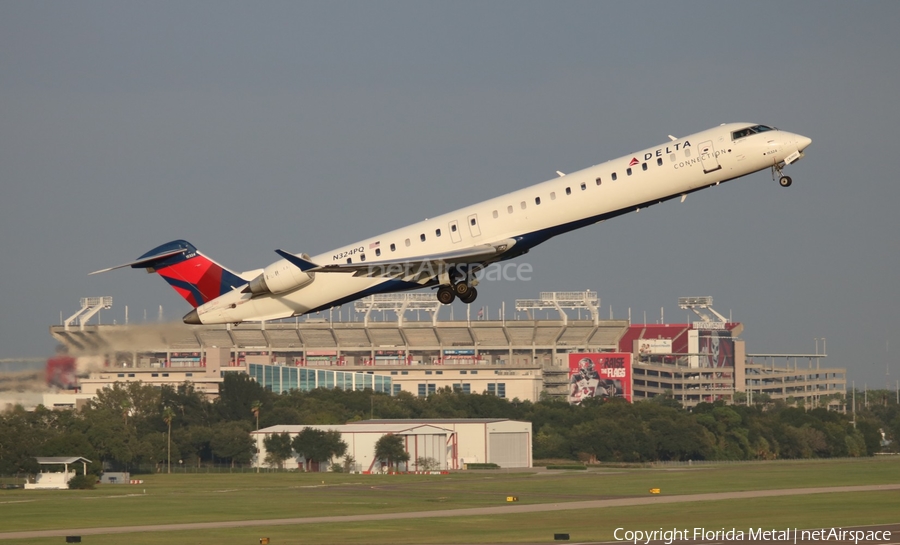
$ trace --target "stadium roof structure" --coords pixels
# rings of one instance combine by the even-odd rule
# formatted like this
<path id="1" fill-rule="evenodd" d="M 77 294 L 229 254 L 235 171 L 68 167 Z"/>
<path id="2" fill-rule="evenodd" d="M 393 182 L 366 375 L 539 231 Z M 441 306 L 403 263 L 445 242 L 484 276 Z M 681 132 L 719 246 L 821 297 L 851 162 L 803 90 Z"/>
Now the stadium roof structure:
<path id="1" fill-rule="evenodd" d="M 253 351 L 296 352 L 312 350 L 337 350 L 343 352 L 362 352 L 380 350 L 441 350 L 458 347 L 492 350 L 548 349 L 564 352 L 575 350 L 616 350 L 620 340 L 628 331 L 628 320 L 569 320 L 538 320 L 404 321 L 401 326 L 396 322 L 345 322 L 311 321 L 249 323 L 219 326 L 191 326 L 179 323 L 152 323 L 121 325 L 89 325 L 77 330 L 56 326 L 50 328 L 51 335 L 74 355 L 105 354 L 116 352 L 187 352 L 218 348 Z"/>

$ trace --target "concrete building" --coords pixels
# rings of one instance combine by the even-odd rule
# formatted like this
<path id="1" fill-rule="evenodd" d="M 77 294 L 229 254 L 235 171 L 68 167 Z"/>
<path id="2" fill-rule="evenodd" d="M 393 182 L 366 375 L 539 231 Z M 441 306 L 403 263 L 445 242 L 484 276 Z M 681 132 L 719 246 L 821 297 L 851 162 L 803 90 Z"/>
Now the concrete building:
<path id="1" fill-rule="evenodd" d="M 190 326 L 179 323 L 128 325 L 64 325 L 50 327 L 51 334 L 79 358 L 89 357 L 104 363 L 80 383 L 83 393 L 91 393 L 119 381 L 177 385 L 189 380 L 209 397 L 215 397 L 225 372 L 244 372 L 275 392 L 316 387 L 368 388 L 393 394 L 403 391 L 422 397 L 444 388 L 473 393 L 486 393 L 509 399 L 536 401 L 542 396 L 567 397 L 571 384 L 570 353 L 632 353 L 631 389 L 633 401 L 669 394 L 686 406 L 720 399 L 731 403 L 737 397 L 765 394 L 774 399 L 801 401 L 807 405 L 825 402 L 838 409 L 837 398 L 846 391 L 846 370 L 820 367 L 824 354 L 777 355 L 748 353 L 740 336 L 744 326 L 728 320 L 711 309 L 712 297 L 680 298 L 679 305 L 698 314 L 699 321 L 681 324 L 635 324 L 627 320 L 599 319 L 597 292 L 543 292 L 539 299 L 517 300 L 515 319 L 507 319 L 503 310 L 496 319 L 437 320 L 438 308 L 431 295 L 414 293 L 375 296 L 356 302 L 356 314 L 346 314 L 351 321 L 332 321 L 336 313 L 328 313 L 329 319 L 307 317 L 291 321 L 214 326 Z M 407 320 L 408 313 L 424 311 L 429 320 Z M 396 320 L 374 321 L 380 311 L 382 319 L 392 312 Z"/>
<path id="2" fill-rule="evenodd" d="M 372 420 L 343 425 L 319 425 L 315 426 L 293 425 L 274 426 L 251 433 L 258 450 L 258 457 L 255 463 L 260 467 L 270 467 L 266 460 L 265 437 L 272 434 L 287 433 L 293 438 L 307 427 L 324 431 L 338 431 L 348 447 L 346 454 L 356 460 L 351 471 L 376 472 L 386 470 L 374 456 L 376 442 L 382 437 L 389 434 L 401 436 L 410 461 L 397 469 L 404 471 L 422 471 L 419 460 L 429 458 L 434 461 L 437 470 L 464 469 L 468 463 L 494 463 L 503 468 L 532 467 L 531 443 L 532 439 L 531 423 L 499 419 L 410 419 L 406 420 Z M 331 460 L 315 465 L 313 471 L 327 471 L 335 464 L 341 465 L 341 460 Z M 305 468 L 305 459 L 295 456 L 284 465 L 288 468 Z"/>

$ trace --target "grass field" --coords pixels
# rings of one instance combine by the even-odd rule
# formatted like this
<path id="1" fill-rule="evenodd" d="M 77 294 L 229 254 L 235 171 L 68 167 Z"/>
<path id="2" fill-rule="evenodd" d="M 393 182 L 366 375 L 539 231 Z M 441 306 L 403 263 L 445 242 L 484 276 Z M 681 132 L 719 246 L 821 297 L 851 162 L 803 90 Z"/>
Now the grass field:
<path id="1" fill-rule="evenodd" d="M 565 472 L 464 472 L 440 476 L 409 475 L 275 474 L 207 474 L 146 476 L 144 485 L 105 485 L 93 491 L 0 491 L 0 532 L 33 530 L 346 515 L 422 511 L 505 505 L 507 496 L 517 496 L 520 504 L 557 503 L 596 499 L 647 496 L 649 488 L 660 488 L 664 495 L 806 487 L 900 483 L 900 459 L 869 459 L 850 461 L 781 462 L 665 469 L 599 469 Z M 677 527 L 805 527 L 900 522 L 900 492 L 850 493 L 659 505 L 650 507 L 616 507 L 597 512 L 582 510 L 490 516 L 265 527 L 216 530 L 85 536 L 84 543 L 140 545 L 162 543 L 226 544 L 259 543 L 259 537 L 270 537 L 273 545 L 284 543 L 454 543 L 552 541 L 553 532 L 569 533 L 573 541 L 611 539 L 615 527 L 644 528 Z M 63 542 L 61 537 L 25 540 L 33 544 Z"/>

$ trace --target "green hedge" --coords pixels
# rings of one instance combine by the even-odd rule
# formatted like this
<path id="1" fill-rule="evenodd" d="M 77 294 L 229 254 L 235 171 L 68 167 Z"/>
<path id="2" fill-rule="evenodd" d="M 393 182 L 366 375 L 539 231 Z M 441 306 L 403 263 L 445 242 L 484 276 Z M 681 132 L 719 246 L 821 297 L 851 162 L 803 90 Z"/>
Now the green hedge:
<path id="1" fill-rule="evenodd" d="M 97 482 L 97 477 L 91 474 L 86 475 L 77 475 L 69 480 L 69 489 L 78 489 L 93 490 Z"/>

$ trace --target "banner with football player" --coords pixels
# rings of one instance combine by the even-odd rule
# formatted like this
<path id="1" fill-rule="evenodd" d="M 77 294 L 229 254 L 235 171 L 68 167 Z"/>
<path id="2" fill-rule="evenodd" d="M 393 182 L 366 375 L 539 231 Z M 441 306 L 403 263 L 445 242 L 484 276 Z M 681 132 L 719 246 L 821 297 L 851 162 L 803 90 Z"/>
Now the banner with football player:
<path id="1" fill-rule="evenodd" d="M 569 368 L 568 401 L 573 404 L 580 404 L 583 399 L 590 397 L 598 397 L 603 398 L 620 397 L 632 402 L 631 365 L 631 353 L 569 353 Z"/>

